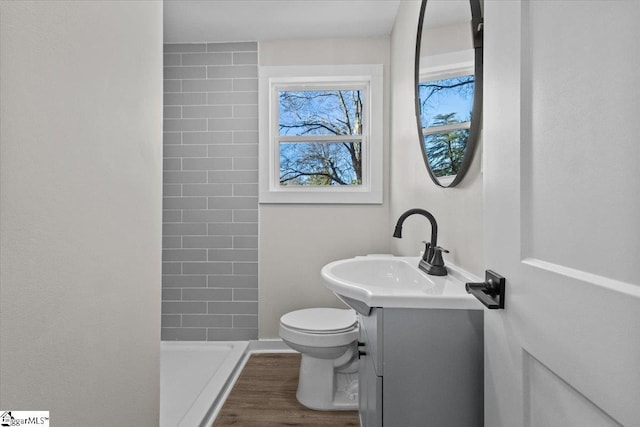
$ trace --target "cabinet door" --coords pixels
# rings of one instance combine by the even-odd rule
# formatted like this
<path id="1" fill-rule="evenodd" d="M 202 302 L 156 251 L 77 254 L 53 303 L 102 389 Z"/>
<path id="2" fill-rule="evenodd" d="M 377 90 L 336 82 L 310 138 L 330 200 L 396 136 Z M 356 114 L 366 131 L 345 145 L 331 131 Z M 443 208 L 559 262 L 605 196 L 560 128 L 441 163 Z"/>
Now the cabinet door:
<path id="1" fill-rule="evenodd" d="M 382 396 L 383 378 L 376 375 L 373 359 L 368 353 L 360 357 L 359 370 L 359 408 L 362 427 L 382 427 Z"/>
<path id="2" fill-rule="evenodd" d="M 382 318 L 382 310 L 374 307 L 369 316 L 359 316 L 360 330 L 360 338 L 362 354 L 360 357 L 359 370 L 359 408 L 362 427 L 382 427 L 382 399 L 383 379 L 381 375 L 381 352 L 379 348 L 379 332 L 383 329 L 378 327 L 378 323 Z"/>
<path id="3" fill-rule="evenodd" d="M 427 426 L 450 427 L 483 427 L 483 314 L 482 310 L 404 309 L 384 309 L 384 322 L 382 332 L 384 345 L 379 350 L 383 352 L 384 378 L 384 424 L 388 426 L 418 427 Z"/>

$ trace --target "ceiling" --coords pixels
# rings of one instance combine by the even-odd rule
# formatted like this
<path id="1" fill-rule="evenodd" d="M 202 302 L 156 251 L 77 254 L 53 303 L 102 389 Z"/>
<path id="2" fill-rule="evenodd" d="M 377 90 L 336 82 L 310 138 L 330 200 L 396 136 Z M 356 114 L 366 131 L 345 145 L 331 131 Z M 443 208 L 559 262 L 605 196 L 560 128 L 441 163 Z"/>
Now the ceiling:
<path id="1" fill-rule="evenodd" d="M 257 41 L 268 40 L 389 36 L 391 32 L 400 0 L 164 0 L 164 43 L 173 43 Z"/>

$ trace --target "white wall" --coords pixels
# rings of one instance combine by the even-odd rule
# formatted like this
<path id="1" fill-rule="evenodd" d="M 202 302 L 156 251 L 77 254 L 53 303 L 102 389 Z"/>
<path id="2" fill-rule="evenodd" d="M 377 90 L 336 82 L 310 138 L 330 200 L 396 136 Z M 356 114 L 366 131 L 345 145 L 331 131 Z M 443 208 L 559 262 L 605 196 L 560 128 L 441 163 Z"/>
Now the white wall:
<path id="1" fill-rule="evenodd" d="M 54 1 L 21 2 L 1 2 L 1 223 L 0 407 L 4 409 L 51 411 L 52 425 L 113 425 L 114 417 L 127 425 L 157 426 L 159 407 L 160 280 L 161 220 L 162 5 L 161 1 L 98 2 Z"/>
<path id="2" fill-rule="evenodd" d="M 363 254 L 389 251 L 389 240 L 392 230 L 389 225 L 388 208 L 388 107 L 384 110 L 385 197 L 383 205 L 280 205 L 260 204 L 259 279 L 259 338 L 274 338 L 278 336 L 278 324 L 280 316 L 295 309 L 324 306 L 343 307 L 334 295 L 324 287 L 320 274 L 321 267 L 331 261 Z M 385 82 L 385 99 L 388 99 L 389 65 L 389 38 L 370 38 L 366 39 L 338 39 L 261 42 L 259 46 L 259 65 L 384 64 Z"/>
<path id="3" fill-rule="evenodd" d="M 435 28 L 423 28 L 421 47 L 421 56 L 427 56 L 445 54 L 458 51 L 473 49 L 473 38 L 469 27 L 469 23 L 458 23 L 444 26 L 440 26 Z M 469 21 L 471 20 L 471 16 L 469 16 Z M 428 9 L 425 13 L 429 13 Z"/>
<path id="4" fill-rule="evenodd" d="M 404 1 L 400 4 L 391 39 L 391 130 L 390 223 L 394 224 L 398 217 L 408 209 L 416 207 L 427 209 L 436 217 L 439 227 L 439 245 L 451 251 L 444 259 L 476 274 L 484 277 L 482 179 L 480 170 L 482 143 L 478 146 L 474 160 L 464 180 L 456 188 L 446 189 L 439 188 L 430 180 L 421 154 L 415 114 L 414 93 L 414 65 L 415 45 L 420 1 Z M 430 232 L 428 221 L 420 217 L 411 217 L 405 223 L 402 239 L 392 239 L 391 250 L 398 255 L 417 255 L 423 246 L 420 242 L 428 239 Z"/>

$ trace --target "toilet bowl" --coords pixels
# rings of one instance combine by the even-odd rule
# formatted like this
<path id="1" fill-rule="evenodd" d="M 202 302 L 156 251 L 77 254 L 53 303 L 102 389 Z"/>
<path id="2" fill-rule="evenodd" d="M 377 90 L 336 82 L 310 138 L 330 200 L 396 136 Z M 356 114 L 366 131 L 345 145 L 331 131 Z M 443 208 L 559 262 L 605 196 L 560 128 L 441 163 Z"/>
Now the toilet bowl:
<path id="1" fill-rule="evenodd" d="M 359 333 L 356 311 L 349 309 L 321 308 L 312 308 L 289 312 L 280 318 L 279 335 L 288 346 L 301 353 L 301 362 L 298 386 L 296 396 L 299 402 L 309 408 L 319 410 L 354 410 L 358 408 L 357 342 Z"/>

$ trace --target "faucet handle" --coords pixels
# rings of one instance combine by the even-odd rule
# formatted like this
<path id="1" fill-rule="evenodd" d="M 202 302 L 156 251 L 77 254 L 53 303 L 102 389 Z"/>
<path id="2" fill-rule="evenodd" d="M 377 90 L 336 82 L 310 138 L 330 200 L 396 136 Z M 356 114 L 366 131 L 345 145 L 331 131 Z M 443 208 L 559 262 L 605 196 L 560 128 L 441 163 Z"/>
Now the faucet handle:
<path id="1" fill-rule="evenodd" d="M 440 267 L 444 266 L 444 261 L 442 257 L 442 253 L 449 253 L 449 251 L 439 246 L 436 246 L 433 250 L 434 252 L 430 264 L 435 267 Z"/>
<path id="2" fill-rule="evenodd" d="M 425 244 L 425 248 L 423 253 L 422 260 L 429 262 L 430 260 L 433 256 L 433 249 L 430 242 L 424 241 L 423 239 L 422 243 Z"/>

